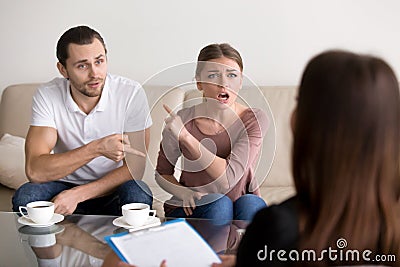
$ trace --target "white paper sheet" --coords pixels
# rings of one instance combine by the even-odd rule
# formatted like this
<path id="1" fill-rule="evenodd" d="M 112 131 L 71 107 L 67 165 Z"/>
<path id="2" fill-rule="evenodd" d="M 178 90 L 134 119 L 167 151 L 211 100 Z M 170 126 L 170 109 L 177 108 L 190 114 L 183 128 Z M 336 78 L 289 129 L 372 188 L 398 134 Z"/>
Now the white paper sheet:
<path id="1" fill-rule="evenodd" d="M 106 238 L 116 252 L 125 259 L 128 263 L 133 264 L 139 267 L 159 267 L 162 260 L 167 259 L 167 266 L 176 267 L 208 267 L 215 262 L 220 262 L 220 259 L 212 249 L 200 235 L 184 220 L 175 220 L 161 226 L 137 232 L 121 235 L 110 236 Z"/>

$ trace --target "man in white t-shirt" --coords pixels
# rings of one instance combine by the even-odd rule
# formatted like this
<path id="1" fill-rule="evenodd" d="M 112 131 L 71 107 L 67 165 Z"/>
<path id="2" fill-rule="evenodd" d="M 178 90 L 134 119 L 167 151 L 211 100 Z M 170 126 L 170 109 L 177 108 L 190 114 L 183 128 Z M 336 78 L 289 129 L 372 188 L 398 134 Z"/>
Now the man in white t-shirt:
<path id="1" fill-rule="evenodd" d="M 33 98 L 31 123 L 26 140 L 26 173 L 30 181 L 19 188 L 13 198 L 13 210 L 18 212 L 18 207 L 37 200 L 52 200 L 55 204 L 55 212 L 61 214 L 81 213 L 86 214 L 105 214 L 120 215 L 122 204 L 133 202 L 152 204 L 152 195 L 147 185 L 142 181 L 145 165 L 145 156 L 149 140 L 151 121 L 147 99 L 143 89 L 137 82 L 107 73 L 107 52 L 104 41 L 98 32 L 86 26 L 77 26 L 66 31 L 60 38 L 57 45 L 58 70 L 64 78 L 57 78 L 39 87 Z"/>

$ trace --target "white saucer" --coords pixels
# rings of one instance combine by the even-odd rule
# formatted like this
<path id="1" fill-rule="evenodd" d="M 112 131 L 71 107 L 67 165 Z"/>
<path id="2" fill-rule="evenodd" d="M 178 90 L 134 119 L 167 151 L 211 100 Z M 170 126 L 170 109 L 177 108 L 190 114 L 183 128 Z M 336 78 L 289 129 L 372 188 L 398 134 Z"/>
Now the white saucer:
<path id="1" fill-rule="evenodd" d="M 131 231 L 135 231 L 145 229 L 151 227 L 157 226 L 161 224 L 161 222 L 159 218 L 155 217 L 149 217 L 145 224 L 137 227 L 135 227 L 126 223 L 122 216 L 113 220 L 113 223 L 115 226 L 122 227 Z"/>
<path id="2" fill-rule="evenodd" d="M 18 218 L 18 222 L 21 224 L 26 225 L 33 227 L 47 227 L 62 221 L 64 218 L 64 216 L 60 214 L 57 214 L 55 213 L 49 222 L 48 222 L 44 224 L 38 224 L 27 218 L 22 216 Z"/>

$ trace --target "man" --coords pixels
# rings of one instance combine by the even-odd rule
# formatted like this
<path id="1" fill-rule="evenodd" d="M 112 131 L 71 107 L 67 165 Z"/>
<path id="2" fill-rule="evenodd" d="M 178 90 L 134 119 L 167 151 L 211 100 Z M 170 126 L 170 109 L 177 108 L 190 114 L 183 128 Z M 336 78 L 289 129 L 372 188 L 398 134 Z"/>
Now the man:
<path id="1" fill-rule="evenodd" d="M 146 184 L 141 181 L 145 165 L 145 153 L 149 140 L 151 121 L 147 99 L 143 89 L 137 82 L 107 73 L 107 52 L 104 41 L 98 32 L 86 26 L 79 26 L 67 30 L 60 38 L 57 45 L 58 70 L 64 78 L 56 78 L 50 82 L 39 87 L 33 99 L 31 124 L 26 139 L 26 173 L 30 181 L 19 188 L 13 198 L 13 210 L 18 212 L 18 207 L 37 200 L 52 200 L 55 204 L 55 212 L 64 215 L 75 213 L 88 214 L 102 214 L 121 215 L 120 207 L 124 204 L 132 202 L 152 203 L 152 195 Z"/>

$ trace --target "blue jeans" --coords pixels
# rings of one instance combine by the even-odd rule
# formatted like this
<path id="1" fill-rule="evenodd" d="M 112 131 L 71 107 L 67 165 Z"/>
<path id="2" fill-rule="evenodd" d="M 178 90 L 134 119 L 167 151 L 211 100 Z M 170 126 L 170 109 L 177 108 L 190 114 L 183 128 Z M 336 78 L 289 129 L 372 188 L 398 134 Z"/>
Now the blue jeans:
<path id="1" fill-rule="evenodd" d="M 74 213 L 78 214 L 107 215 L 112 215 L 119 216 L 122 214 L 121 210 L 121 206 L 128 203 L 135 202 L 145 203 L 151 206 L 153 198 L 151 191 L 147 185 L 142 181 L 130 180 L 119 186 L 112 194 L 102 197 L 92 199 L 79 203 Z M 61 192 L 65 190 L 68 190 L 78 185 L 65 182 L 57 181 L 41 183 L 27 183 L 21 186 L 15 193 L 12 199 L 13 211 L 18 212 L 19 206 L 26 206 L 29 202 L 43 200 L 49 201 Z"/>
<path id="2" fill-rule="evenodd" d="M 267 206 L 265 202 L 262 198 L 252 194 L 247 194 L 242 196 L 233 203 L 230 198 L 221 194 L 214 193 L 203 196 L 200 200 L 195 200 L 196 206 L 191 216 L 187 216 L 181 207 L 175 209 L 166 215 L 167 217 L 182 218 L 197 218 L 212 219 L 216 221 L 227 222 L 231 220 L 244 220 L 251 221 L 257 211 Z"/>

